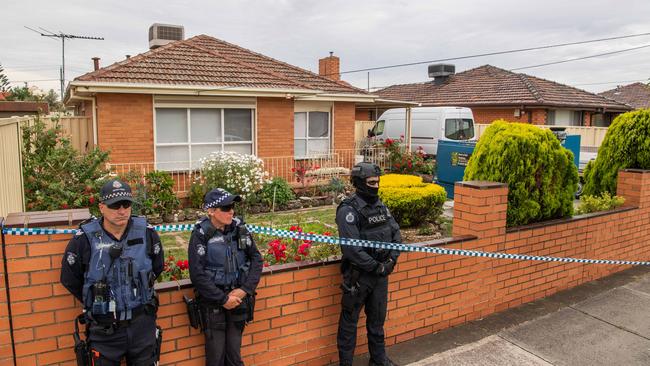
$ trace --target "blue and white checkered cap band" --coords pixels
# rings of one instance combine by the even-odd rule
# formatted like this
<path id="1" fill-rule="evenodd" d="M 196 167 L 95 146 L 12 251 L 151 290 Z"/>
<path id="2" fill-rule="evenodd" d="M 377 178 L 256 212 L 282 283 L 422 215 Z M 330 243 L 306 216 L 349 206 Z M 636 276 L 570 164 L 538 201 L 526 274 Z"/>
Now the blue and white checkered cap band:
<path id="1" fill-rule="evenodd" d="M 539 256 L 493 252 L 488 252 L 458 249 L 451 249 L 440 247 L 430 247 L 396 243 L 379 242 L 358 239 L 342 238 L 278 229 L 247 224 L 249 231 L 254 233 L 301 240 L 308 240 L 327 244 L 344 245 L 382 249 L 397 250 L 407 252 L 418 252 L 445 255 L 454 255 L 503 259 L 526 260 L 553 262 L 596 264 L 619 265 L 637 265 L 650 266 L 650 261 L 638 261 L 595 259 Z M 2 232 L 7 235 L 39 235 L 72 234 L 76 233 L 77 229 L 30 228 L 3 228 Z M 194 229 L 195 224 L 181 224 L 179 225 L 161 225 L 152 227 L 157 231 L 163 232 L 182 231 L 190 231 Z"/>
<path id="2" fill-rule="evenodd" d="M 113 198 L 120 197 L 125 197 L 132 198 L 132 194 L 129 192 L 115 192 L 101 197 L 101 201 L 106 201 Z"/>
<path id="3" fill-rule="evenodd" d="M 205 205 L 205 209 L 210 208 L 217 207 L 230 195 L 224 195 L 218 199 L 211 202 Z"/>

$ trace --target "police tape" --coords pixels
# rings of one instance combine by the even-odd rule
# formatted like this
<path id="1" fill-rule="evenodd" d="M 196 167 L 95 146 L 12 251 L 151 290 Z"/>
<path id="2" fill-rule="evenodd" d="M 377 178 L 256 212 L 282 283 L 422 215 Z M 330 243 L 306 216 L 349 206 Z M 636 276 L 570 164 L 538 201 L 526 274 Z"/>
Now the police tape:
<path id="1" fill-rule="evenodd" d="M 330 236 L 265 227 L 251 224 L 245 224 L 250 232 L 265 235 L 337 245 L 344 245 L 379 249 L 396 250 L 406 252 L 417 252 L 444 255 L 448 255 L 502 259 L 554 262 L 621 265 L 637 265 L 650 266 L 650 261 L 636 261 L 561 257 L 541 256 L 495 252 L 486 252 L 482 251 L 423 246 L 408 244 L 383 242 Z M 6 235 L 40 235 L 75 234 L 77 229 L 28 228 L 27 228 L 3 228 L 2 232 Z M 161 232 L 191 231 L 196 226 L 193 224 L 178 224 L 174 225 L 163 225 L 153 226 L 154 230 Z"/>

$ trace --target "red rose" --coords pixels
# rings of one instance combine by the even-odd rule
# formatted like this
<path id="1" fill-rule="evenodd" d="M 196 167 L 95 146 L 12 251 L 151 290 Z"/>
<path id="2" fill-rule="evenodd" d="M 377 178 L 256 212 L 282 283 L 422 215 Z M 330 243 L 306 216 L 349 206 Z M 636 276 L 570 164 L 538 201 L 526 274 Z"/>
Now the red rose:
<path id="1" fill-rule="evenodd" d="M 94 204 L 95 200 L 96 199 L 92 196 L 90 197 L 89 198 L 89 202 L 90 204 Z"/>
<path id="2" fill-rule="evenodd" d="M 61 206 L 62 209 L 68 209 L 69 207 L 67 203 L 62 203 Z"/>

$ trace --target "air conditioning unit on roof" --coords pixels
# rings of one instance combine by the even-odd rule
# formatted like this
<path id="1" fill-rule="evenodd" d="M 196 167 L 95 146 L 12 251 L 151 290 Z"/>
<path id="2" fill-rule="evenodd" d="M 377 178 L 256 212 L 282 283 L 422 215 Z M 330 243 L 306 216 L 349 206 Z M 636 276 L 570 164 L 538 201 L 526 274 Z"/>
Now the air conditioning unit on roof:
<path id="1" fill-rule="evenodd" d="M 149 45 L 150 49 L 154 49 L 169 43 L 180 40 L 184 40 L 184 27 L 179 25 L 174 25 L 155 23 L 149 27 Z"/>

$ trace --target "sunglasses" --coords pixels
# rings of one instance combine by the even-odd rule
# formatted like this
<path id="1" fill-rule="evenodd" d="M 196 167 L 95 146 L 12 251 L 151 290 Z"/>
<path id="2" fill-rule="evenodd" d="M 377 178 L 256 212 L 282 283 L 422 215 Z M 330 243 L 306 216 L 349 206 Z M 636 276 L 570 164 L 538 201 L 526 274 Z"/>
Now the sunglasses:
<path id="1" fill-rule="evenodd" d="M 234 204 L 230 204 L 230 205 L 223 206 L 219 206 L 218 209 L 223 212 L 228 212 L 234 209 Z"/>
<path id="2" fill-rule="evenodd" d="M 132 206 L 132 202 L 130 201 L 119 201 L 114 203 L 106 206 L 112 210 L 117 210 L 121 207 L 127 209 L 131 207 Z"/>

